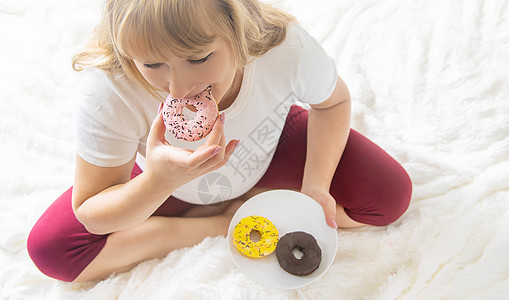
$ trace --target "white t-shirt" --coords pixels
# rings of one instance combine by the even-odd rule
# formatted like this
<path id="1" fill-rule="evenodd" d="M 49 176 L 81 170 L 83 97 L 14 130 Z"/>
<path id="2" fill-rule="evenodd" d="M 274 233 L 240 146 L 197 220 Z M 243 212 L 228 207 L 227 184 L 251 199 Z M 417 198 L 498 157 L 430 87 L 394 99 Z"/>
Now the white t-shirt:
<path id="1" fill-rule="evenodd" d="M 191 181 L 174 192 L 173 196 L 187 202 L 198 204 L 210 204 L 235 198 L 250 190 L 265 173 L 276 149 L 290 106 L 299 102 L 314 104 L 322 102 L 332 94 L 337 80 L 337 74 L 334 62 L 317 42 L 299 24 L 290 24 L 285 42 L 253 61 L 245 68 L 240 92 L 231 106 L 224 110 L 226 119 L 224 131 L 226 136 L 226 141 L 239 138 L 240 142 L 226 166 L 218 170 Z M 75 118 L 75 132 L 77 152 L 80 157 L 92 164 L 105 167 L 113 167 L 128 163 L 137 152 L 137 163 L 143 170 L 147 136 L 152 122 L 156 115 L 160 100 L 152 96 L 138 84 L 125 78 L 112 78 L 97 70 L 84 71 L 83 85 L 78 95 L 78 102 Z M 204 140 L 190 143 L 177 140 L 167 132 L 166 137 L 171 145 L 195 150 Z"/>

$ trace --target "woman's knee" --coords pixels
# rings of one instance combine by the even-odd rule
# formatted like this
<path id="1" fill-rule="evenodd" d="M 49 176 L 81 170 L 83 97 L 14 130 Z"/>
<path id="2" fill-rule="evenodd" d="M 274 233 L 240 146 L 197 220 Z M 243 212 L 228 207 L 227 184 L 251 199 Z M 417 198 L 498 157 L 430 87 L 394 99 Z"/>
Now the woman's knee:
<path id="1" fill-rule="evenodd" d="M 405 213 L 409 206 L 411 200 L 412 190 L 412 183 L 407 173 L 402 169 L 401 173 L 385 181 L 383 185 L 379 185 L 369 189 L 367 188 L 362 192 L 350 195 L 354 197 L 345 203 L 345 211 L 350 218 L 358 222 L 375 226 L 386 226 L 396 221 Z"/>
<path id="2" fill-rule="evenodd" d="M 27 240 L 27 249 L 30 257 L 39 270 L 47 276 L 60 280 L 70 282 L 74 280 L 99 253 L 104 246 L 107 236 L 92 235 L 85 230 L 73 228 L 73 226 L 53 226 L 48 224 L 38 222 L 32 230 Z"/>
<path id="3" fill-rule="evenodd" d="M 354 130 L 351 130 L 344 152 L 334 177 L 332 189 L 333 194 L 338 196 L 340 204 L 345 207 L 345 211 L 354 220 L 361 223 L 379 226 L 387 225 L 399 219 L 407 209 L 409 205 L 412 191 L 412 184 L 409 176 L 402 165 L 377 145 L 367 138 Z"/>
<path id="4" fill-rule="evenodd" d="M 412 192 L 412 183 L 410 178 L 407 173 L 403 169 L 402 173 L 397 180 L 395 180 L 390 194 L 389 192 L 387 195 L 381 195 L 379 200 L 382 204 L 383 208 L 379 222 L 378 226 L 383 226 L 388 225 L 398 220 L 407 210 L 410 204 Z"/>
<path id="5" fill-rule="evenodd" d="M 40 271 L 50 277 L 64 281 L 73 281 L 81 272 L 95 257 L 100 252 L 106 241 L 107 236 L 90 234 L 81 223 L 76 218 L 72 210 L 71 199 L 72 188 L 71 188 L 63 194 L 47 209 L 33 227 L 27 239 L 27 248 L 29 256 Z"/>
<path id="6" fill-rule="evenodd" d="M 50 277 L 64 281 L 72 281 L 72 271 L 68 269 L 62 261 L 62 252 L 59 248 L 63 245 L 63 237 L 58 235 L 56 230 L 52 230 L 51 226 L 45 226 L 39 222 L 32 228 L 27 240 L 27 250 L 30 257 L 36 266 L 41 272 Z"/>

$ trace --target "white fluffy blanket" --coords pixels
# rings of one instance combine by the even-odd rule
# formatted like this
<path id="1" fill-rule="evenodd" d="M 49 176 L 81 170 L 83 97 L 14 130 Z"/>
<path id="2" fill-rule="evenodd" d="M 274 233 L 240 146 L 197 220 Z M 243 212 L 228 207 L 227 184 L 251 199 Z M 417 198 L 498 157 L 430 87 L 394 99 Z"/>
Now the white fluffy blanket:
<path id="1" fill-rule="evenodd" d="M 129 272 L 112 276 L 104 281 L 85 284 L 60 283 L 39 273 L 27 256 L 25 242 L 32 225 L 53 200 L 72 184 L 74 158 L 72 124 L 73 98 L 77 77 L 70 67 L 70 57 L 85 44 L 99 18 L 101 7 L 100 0 L 18 0 L 0 0 L 0 128 L 2 165 L 0 175 L 0 299 L 192 299 L 196 298 L 251 299 L 507 299 L 509 292 L 509 90 L 509 0 L 452 1 L 446 0 L 337 0 L 284 0 L 277 3 L 298 17 L 303 25 L 320 41 L 335 60 L 340 74 L 349 86 L 353 101 L 353 126 L 383 147 L 403 164 L 413 179 L 414 191 L 411 207 L 400 220 L 387 227 L 338 231 L 339 244 L 337 257 L 328 273 L 312 285 L 293 291 L 273 290 L 254 283 L 238 270 L 229 256 L 225 237 L 207 238 L 197 246 L 172 252 L 164 259 L 147 261 Z"/>

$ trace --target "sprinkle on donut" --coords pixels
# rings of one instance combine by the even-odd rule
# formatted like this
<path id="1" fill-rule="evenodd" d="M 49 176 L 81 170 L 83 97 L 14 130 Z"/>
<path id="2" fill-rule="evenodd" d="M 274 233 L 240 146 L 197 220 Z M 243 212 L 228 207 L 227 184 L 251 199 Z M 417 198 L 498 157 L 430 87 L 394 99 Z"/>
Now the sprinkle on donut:
<path id="1" fill-rule="evenodd" d="M 278 241 L 278 231 L 274 224 L 266 218 L 259 216 L 254 215 L 243 218 L 235 227 L 233 233 L 233 242 L 240 253 L 249 258 L 261 258 L 269 255 L 275 251 Z M 258 231 L 260 234 L 260 241 L 255 242 L 251 239 L 250 235 L 252 231 Z"/>
<path id="2" fill-rule="evenodd" d="M 218 115 L 218 108 L 216 102 L 213 97 L 211 91 L 211 87 L 210 86 L 201 93 L 191 98 L 183 98 L 181 99 L 175 98 L 170 95 L 168 96 L 163 105 L 162 111 L 164 123 L 168 131 L 178 139 L 191 142 L 205 138 L 211 130 Z M 187 106 L 193 106 L 196 110 L 196 115 L 194 119 L 186 119 L 183 113 L 183 109 Z"/>

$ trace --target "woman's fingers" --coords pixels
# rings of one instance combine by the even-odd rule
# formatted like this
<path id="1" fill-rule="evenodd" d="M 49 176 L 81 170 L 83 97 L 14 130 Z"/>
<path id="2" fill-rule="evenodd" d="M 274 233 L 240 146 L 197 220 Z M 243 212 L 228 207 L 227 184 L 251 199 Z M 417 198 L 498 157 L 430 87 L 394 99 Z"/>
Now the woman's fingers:
<path id="1" fill-rule="evenodd" d="M 205 162 L 202 166 L 203 168 L 207 170 L 207 173 L 218 169 L 227 164 L 236 147 L 237 147 L 240 142 L 239 140 L 232 140 L 226 145 L 225 150 L 221 151 L 222 155 L 218 153 L 215 157 L 209 161 Z"/>
<path id="2" fill-rule="evenodd" d="M 210 146 L 197 148 L 194 152 L 190 153 L 185 162 L 182 166 L 191 168 L 195 168 L 200 167 L 212 159 L 217 155 L 223 151 L 223 147 L 216 145 Z"/>
<path id="3" fill-rule="evenodd" d="M 201 146 L 196 149 L 189 157 L 188 165 L 193 167 L 197 167 L 207 163 L 206 169 L 212 165 L 216 164 L 224 158 L 225 152 L 225 141 L 224 128 L 225 116 L 223 112 L 222 114 L 217 117 L 212 130 L 207 137 L 205 143 Z"/>
<path id="4" fill-rule="evenodd" d="M 165 138 L 166 127 L 165 127 L 161 111 L 162 103 L 161 103 L 158 114 L 157 115 L 153 121 L 147 139 L 147 147 L 153 147 L 157 145 L 162 143 L 163 144 L 168 145 L 168 143 Z"/>
<path id="5" fill-rule="evenodd" d="M 309 185 L 305 185 L 301 190 L 301 192 L 309 196 L 319 203 L 322 207 L 324 213 L 326 224 L 330 227 L 334 228 L 338 228 L 335 220 L 336 216 L 336 202 L 333 196 L 327 190 L 323 189 L 317 189 Z"/>
<path id="6" fill-rule="evenodd" d="M 231 140 L 226 147 L 225 152 L 225 156 L 224 154 L 223 160 L 225 163 L 226 164 L 229 160 L 234 151 L 240 143 L 240 140 Z"/>
<path id="7" fill-rule="evenodd" d="M 226 145 L 224 131 L 224 125 L 225 117 L 224 113 L 217 117 L 213 128 L 204 144 L 193 151 L 186 149 L 171 146 L 166 140 L 165 136 L 166 130 L 160 109 L 152 124 L 147 140 L 147 151 L 157 149 L 157 156 L 164 161 L 170 162 L 182 168 L 195 169 L 192 173 L 205 173 L 209 172 L 213 169 L 217 169 L 227 163 L 238 143 L 238 140 L 232 140 Z M 167 147 L 159 147 L 163 145 Z"/>
<path id="8" fill-rule="evenodd" d="M 196 167 L 200 166 L 201 169 L 208 170 L 217 169 L 227 163 L 239 142 L 238 140 L 231 140 L 225 147 L 214 145 L 216 146 L 208 146 L 203 149 L 198 149 L 190 155 L 189 165 Z M 225 145 L 224 137 L 222 138 L 221 145 Z"/>
<path id="9" fill-rule="evenodd" d="M 335 221 L 336 211 L 336 202 L 334 201 L 327 201 L 327 202 L 323 204 L 324 214 L 325 212 L 326 223 L 331 227 L 336 229 L 338 227 Z"/>
<path id="10" fill-rule="evenodd" d="M 212 129 L 206 139 L 205 144 L 207 146 L 216 144 L 219 145 L 224 133 L 225 114 L 223 113 L 217 117 Z"/>
<path id="11" fill-rule="evenodd" d="M 325 220 L 328 226 L 333 228 L 337 228 L 337 225 L 335 221 L 336 211 L 336 203 L 334 199 L 331 195 L 327 193 L 327 195 L 322 195 L 311 197 L 314 198 L 322 207 L 324 212 Z"/>

